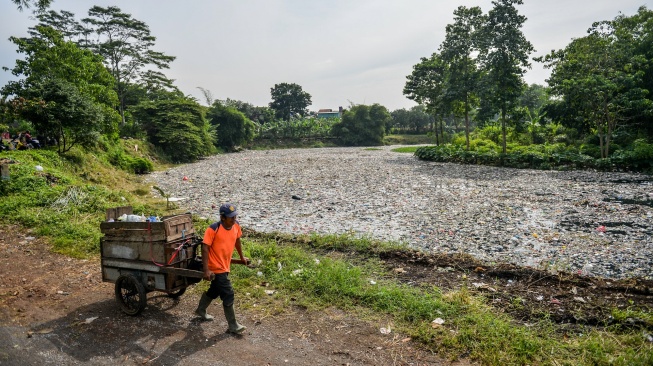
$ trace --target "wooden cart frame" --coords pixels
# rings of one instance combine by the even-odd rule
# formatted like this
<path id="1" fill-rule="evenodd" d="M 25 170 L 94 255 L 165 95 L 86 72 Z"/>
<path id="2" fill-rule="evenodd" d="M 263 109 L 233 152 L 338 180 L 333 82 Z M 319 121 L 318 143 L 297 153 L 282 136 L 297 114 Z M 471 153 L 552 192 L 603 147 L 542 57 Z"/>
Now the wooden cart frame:
<path id="1" fill-rule="evenodd" d="M 115 297 L 123 312 L 129 315 L 138 315 L 146 306 L 148 292 L 161 291 L 173 298 L 181 296 L 189 285 L 199 282 L 203 276 L 201 269 L 201 259 L 196 258 L 196 248 L 202 241 L 195 234 L 190 213 L 165 217 L 156 222 L 119 222 L 115 220 L 123 214 L 132 215 L 132 207 L 127 206 L 107 210 L 107 221 L 101 224 L 101 230 L 104 235 L 100 242 L 101 252 L 102 281 L 115 283 Z"/>

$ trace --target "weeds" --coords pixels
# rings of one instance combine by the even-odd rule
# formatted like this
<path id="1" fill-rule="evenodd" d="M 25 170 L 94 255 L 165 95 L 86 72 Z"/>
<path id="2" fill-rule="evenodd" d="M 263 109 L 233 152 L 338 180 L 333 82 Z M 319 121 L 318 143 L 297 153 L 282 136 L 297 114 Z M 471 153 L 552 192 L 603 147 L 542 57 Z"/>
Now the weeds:
<path id="1" fill-rule="evenodd" d="M 650 364 L 653 347 L 640 332 L 633 330 L 612 331 L 608 330 L 592 330 L 584 334 L 567 334 L 562 327 L 551 322 L 545 317 L 530 326 L 519 325 L 507 315 L 488 305 L 484 298 L 474 295 L 464 286 L 460 290 L 443 293 L 440 288 L 425 286 L 410 286 L 398 283 L 378 259 L 370 254 L 386 250 L 396 250 L 398 244 L 386 244 L 345 236 L 307 236 L 301 237 L 253 233 L 244 240 L 245 254 L 253 259 L 257 267 L 252 269 L 240 266 L 233 268 L 234 282 L 240 293 L 249 293 L 243 306 L 250 307 L 257 303 L 273 301 L 263 290 L 274 290 L 275 305 L 265 311 L 278 312 L 291 304 L 309 307 L 316 310 L 335 306 L 368 318 L 373 314 L 372 321 L 383 322 L 390 316 L 396 329 L 423 343 L 425 347 L 453 359 L 467 357 L 486 365 L 509 364 L 585 365 L 608 364 L 637 365 Z M 514 306 L 522 306 L 522 300 L 516 297 L 513 301 Z M 442 318 L 445 324 L 432 323 L 435 318 Z"/>

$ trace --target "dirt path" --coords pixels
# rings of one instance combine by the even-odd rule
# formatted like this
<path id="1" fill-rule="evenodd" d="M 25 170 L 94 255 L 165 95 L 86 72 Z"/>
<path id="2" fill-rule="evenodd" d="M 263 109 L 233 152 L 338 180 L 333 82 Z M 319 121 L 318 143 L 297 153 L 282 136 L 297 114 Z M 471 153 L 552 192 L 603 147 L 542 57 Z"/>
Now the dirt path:
<path id="1" fill-rule="evenodd" d="M 333 308 L 319 314 L 289 307 L 284 313 L 272 316 L 263 316 L 264 311 L 240 313 L 242 321 L 248 328 L 243 338 L 225 334 L 226 323 L 214 304 L 210 309 L 217 316 L 214 322 L 199 322 L 192 314 L 200 294 L 190 290 L 177 301 L 157 293 L 148 294 L 148 306 L 140 316 L 132 317 L 123 314 L 115 303 L 112 284 L 102 283 L 99 260 L 77 260 L 50 253 L 44 241 L 15 226 L 0 226 L 0 365 L 284 365 L 445 365 L 449 363 L 421 349 L 406 337 L 398 334 L 380 334 L 379 325 L 363 322 Z M 455 365 L 469 365 L 464 361 Z"/>
<path id="2" fill-rule="evenodd" d="M 82 261 L 50 253 L 44 241 L 15 226 L 0 226 L 0 365 L 322 365 L 446 365 L 450 363 L 426 351 L 406 337 L 397 333 L 381 334 L 379 328 L 387 325 L 366 323 L 336 309 L 315 313 L 289 306 L 280 313 L 269 311 L 263 301 L 254 311 L 238 311 L 242 323 L 249 328 L 242 338 L 225 334 L 226 324 L 218 306 L 212 305 L 209 310 L 216 315 L 216 322 L 200 322 L 192 314 L 200 294 L 192 288 L 177 301 L 156 292 L 148 295 L 148 305 L 140 316 L 130 317 L 122 313 L 115 302 L 113 285 L 101 282 L 100 260 Z M 529 323 L 542 318 L 550 319 L 573 331 L 575 327 L 613 325 L 612 308 L 652 310 L 653 306 L 653 281 L 640 279 L 608 280 L 561 273 L 557 274 L 509 265 L 486 266 L 470 258 L 401 251 L 384 254 L 381 258 L 396 275 L 398 280 L 411 285 L 426 283 L 441 288 L 444 292 L 466 286 L 473 292 L 481 294 L 495 307 L 510 314 L 518 321 Z M 638 328 L 653 335 L 653 325 L 639 319 L 621 319 L 621 326 Z M 464 359 L 454 365 L 472 364 Z"/>

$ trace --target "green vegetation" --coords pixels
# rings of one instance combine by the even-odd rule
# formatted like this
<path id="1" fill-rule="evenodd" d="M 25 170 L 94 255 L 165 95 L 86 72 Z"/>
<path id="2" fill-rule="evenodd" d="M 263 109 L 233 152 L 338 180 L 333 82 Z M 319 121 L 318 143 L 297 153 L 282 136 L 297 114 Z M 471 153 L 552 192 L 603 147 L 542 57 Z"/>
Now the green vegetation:
<path id="1" fill-rule="evenodd" d="M 332 133 L 345 145 L 361 146 L 366 145 L 382 145 L 386 125 L 390 123 L 391 117 L 386 108 L 378 104 L 371 105 L 373 106 L 359 105 L 352 106 L 350 110 L 345 111 L 342 117 L 342 121 L 334 125 Z"/>
<path id="2" fill-rule="evenodd" d="M 332 133 L 332 127 L 341 121 L 336 118 L 294 118 L 289 120 L 278 120 L 259 125 L 257 142 L 262 140 L 283 139 L 326 139 L 331 137 Z"/>
<path id="3" fill-rule="evenodd" d="M 215 130 L 217 135 L 216 146 L 228 151 L 233 151 L 236 147 L 249 142 L 253 139 L 255 127 L 254 123 L 246 117 L 243 113 L 232 107 L 226 107 L 216 102 L 209 110 L 208 117 L 212 126 Z"/>
<path id="4" fill-rule="evenodd" d="M 533 144 L 529 145 L 525 143 L 530 137 L 531 132 L 516 133 L 515 129 L 509 128 L 507 150 L 505 154 L 501 152 L 501 148 L 498 142 L 500 135 L 498 126 L 487 126 L 472 133 L 469 150 L 464 148 L 465 143 L 464 136 L 455 135 L 451 144 L 436 146 L 424 146 L 415 150 L 415 155 L 419 158 L 425 160 L 466 164 L 486 165 L 549 170 L 594 169 L 604 171 L 636 171 L 653 173 L 653 144 L 647 142 L 643 139 L 636 140 L 612 154 L 607 158 L 602 158 L 601 149 L 591 140 L 585 142 L 581 141 L 574 144 L 565 143 L 569 129 L 561 128 L 547 129 L 541 128 L 535 133 L 546 142 L 542 144 Z"/>
<path id="5" fill-rule="evenodd" d="M 414 146 L 412 147 L 408 146 L 410 147 L 404 147 L 392 149 L 393 152 L 404 153 L 413 153 L 413 154 L 417 151 L 418 147 Z"/>
<path id="6" fill-rule="evenodd" d="M 307 108 L 311 103 L 311 95 L 303 90 L 300 85 L 293 83 L 281 83 L 279 84 L 275 84 L 271 91 L 272 102 L 269 103 L 270 108 L 274 110 L 277 118 L 285 120 L 289 120 L 295 117 L 303 117 L 308 113 Z"/>
<path id="7" fill-rule="evenodd" d="M 642 332 L 634 329 L 609 328 L 601 329 L 588 327 L 574 332 L 543 319 L 526 327 L 490 305 L 484 298 L 473 294 L 464 287 L 453 292 L 426 285 L 405 285 L 396 279 L 396 275 L 378 259 L 382 254 L 402 250 L 401 245 L 345 235 L 301 236 L 247 232 L 244 242 L 245 254 L 254 259 L 257 268 L 235 267 L 233 277 L 239 293 L 251 293 L 242 299 L 244 308 L 264 303 L 268 311 L 285 311 L 290 303 L 314 310 L 337 307 L 372 321 L 385 324 L 389 321 L 393 329 L 409 335 L 440 354 L 450 358 L 468 357 L 483 364 L 550 364 L 587 365 L 604 364 L 643 365 L 652 362 L 653 346 Z M 140 182 L 137 176 L 116 169 L 110 162 L 113 156 L 121 155 L 130 159 L 147 159 L 150 153 L 148 145 L 140 146 L 138 140 L 121 140 L 120 144 L 112 145 L 107 142 L 87 152 L 74 148 L 64 156 L 48 150 L 13 151 L 5 155 L 10 164 L 11 181 L 0 181 L 0 216 L 3 223 L 17 223 L 34 229 L 35 234 L 48 237 L 55 251 L 83 259 L 99 255 L 99 225 L 104 219 L 105 209 L 130 204 L 139 213 L 158 215 L 173 213 L 161 199 L 155 201 L 149 198 L 150 187 Z M 634 317 L 650 319 L 650 315 L 615 308 L 612 313 L 615 319 Z M 200 232 L 211 223 L 196 218 L 196 227 Z M 275 296 L 266 295 L 266 288 L 277 291 Z M 443 324 L 433 324 L 436 318 L 444 319 Z"/>
<path id="8" fill-rule="evenodd" d="M 393 329 L 406 333 L 434 351 L 451 359 L 467 357 L 486 365 L 510 364 L 583 365 L 611 364 L 624 365 L 645 365 L 653 362 L 653 346 L 641 331 L 631 330 L 586 328 L 574 333 L 546 320 L 527 326 L 519 323 L 490 306 L 484 298 L 473 295 L 464 287 L 458 291 L 444 292 L 440 288 L 429 286 L 411 286 L 400 283 L 392 272 L 376 259 L 381 252 L 397 250 L 398 246 L 349 236 L 295 236 L 275 234 L 271 235 L 251 233 L 244 241 L 245 254 L 259 264 L 253 269 L 239 266 L 234 269 L 234 281 L 239 293 L 250 293 L 249 297 L 241 296 L 245 307 L 264 304 L 268 313 L 281 312 L 291 304 L 317 310 L 335 306 L 383 324 L 390 317 Z M 272 298 L 263 290 L 273 290 L 277 292 Z M 432 323 L 437 317 L 445 321 L 440 325 Z M 259 286 L 263 281 L 267 287 Z"/>
<path id="9" fill-rule="evenodd" d="M 383 141 L 384 145 L 412 145 L 433 144 L 434 140 L 433 136 L 427 135 L 408 135 L 390 134 L 385 136 Z"/>
<path id="10" fill-rule="evenodd" d="M 25 151 L 14 151 L 3 153 L 3 162 L 9 162 L 10 180 L 0 180 L 0 222 L 15 223 L 34 229 L 36 235 L 48 237 L 52 241 L 54 251 L 80 258 L 96 256 L 99 250 L 99 224 L 105 219 L 105 210 L 110 207 L 132 205 L 136 212 L 157 215 L 163 215 L 166 203 L 149 201 L 150 188 L 142 183 L 138 177 L 130 174 L 140 170 L 151 170 L 153 165 L 148 157 L 149 153 L 146 145 L 141 145 L 138 153 L 133 149 L 139 142 L 132 140 L 124 140 L 118 145 L 105 144 L 89 152 L 74 148 L 67 154 L 62 156 L 53 151 L 41 149 Z"/>

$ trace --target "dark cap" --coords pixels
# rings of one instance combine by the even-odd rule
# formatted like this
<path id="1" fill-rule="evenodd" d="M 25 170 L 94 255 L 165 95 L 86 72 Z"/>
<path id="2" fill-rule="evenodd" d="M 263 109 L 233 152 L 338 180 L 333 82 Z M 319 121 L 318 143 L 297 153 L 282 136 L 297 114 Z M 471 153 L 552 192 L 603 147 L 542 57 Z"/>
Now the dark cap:
<path id="1" fill-rule="evenodd" d="M 233 204 L 229 203 L 225 203 L 220 207 L 219 212 L 221 216 L 223 215 L 227 217 L 233 217 L 238 215 L 236 208 Z"/>

